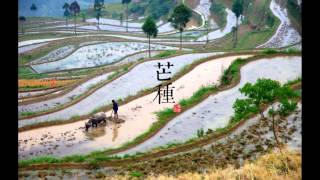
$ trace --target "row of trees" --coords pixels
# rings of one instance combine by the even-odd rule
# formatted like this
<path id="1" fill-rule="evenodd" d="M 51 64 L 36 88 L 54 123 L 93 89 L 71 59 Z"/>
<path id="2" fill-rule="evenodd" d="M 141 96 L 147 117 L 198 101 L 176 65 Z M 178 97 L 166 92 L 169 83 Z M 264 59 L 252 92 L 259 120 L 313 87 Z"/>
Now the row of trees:
<path id="1" fill-rule="evenodd" d="M 172 26 L 180 32 L 180 51 L 182 48 L 182 33 L 184 30 L 192 15 L 192 11 L 186 6 L 183 4 L 181 4 L 176 7 L 171 15 L 168 20 L 172 25 Z M 149 16 L 144 23 L 142 27 L 144 33 L 146 34 L 149 41 L 149 57 L 151 56 L 150 49 L 150 38 L 152 37 L 156 37 L 158 32 L 158 30 L 156 24 L 154 20 L 151 16 Z"/>
<path id="2" fill-rule="evenodd" d="M 64 16 L 66 19 L 66 26 L 68 26 L 68 18 L 71 16 L 75 17 L 74 18 L 74 27 L 75 35 L 77 34 L 76 27 L 76 17 L 80 14 L 81 8 L 80 10 L 80 6 L 77 1 L 72 2 L 71 4 L 65 3 L 62 8 L 66 11 L 64 11 Z"/>

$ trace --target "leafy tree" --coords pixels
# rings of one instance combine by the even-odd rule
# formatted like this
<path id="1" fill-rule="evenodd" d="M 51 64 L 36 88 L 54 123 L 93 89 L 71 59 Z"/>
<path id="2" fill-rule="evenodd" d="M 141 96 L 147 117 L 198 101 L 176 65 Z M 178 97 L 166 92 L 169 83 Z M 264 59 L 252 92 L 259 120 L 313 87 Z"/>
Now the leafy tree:
<path id="1" fill-rule="evenodd" d="M 235 120 L 240 120 L 247 117 L 250 113 L 254 113 L 258 112 L 258 107 L 253 102 L 253 100 L 248 98 L 249 99 L 236 99 L 235 104 L 234 102 L 233 108 L 235 112 Z"/>
<path id="2" fill-rule="evenodd" d="M 126 4 L 126 32 L 128 32 L 128 14 L 129 14 L 128 10 L 128 6 L 131 1 L 132 0 L 122 0 L 122 4 Z"/>
<path id="3" fill-rule="evenodd" d="M 31 11 L 36 11 L 37 9 L 36 5 L 33 3 L 30 8 Z"/>
<path id="4" fill-rule="evenodd" d="M 179 30 L 180 34 L 180 51 L 182 47 L 182 32 L 183 32 L 186 25 L 189 21 L 192 15 L 192 11 L 186 6 L 183 4 L 181 4 L 176 7 L 175 8 L 169 19 L 169 20 L 175 29 Z"/>
<path id="5" fill-rule="evenodd" d="M 95 0 L 94 5 L 95 16 L 98 22 L 98 26 L 97 29 L 99 29 L 99 21 L 102 14 L 102 10 L 104 6 L 104 0 Z"/>
<path id="6" fill-rule="evenodd" d="M 234 0 L 232 7 L 232 10 L 235 14 L 237 19 L 236 20 L 236 31 L 235 40 L 234 47 L 236 46 L 237 40 L 238 24 L 238 20 L 241 14 L 242 16 L 243 12 L 243 0 Z"/>
<path id="7" fill-rule="evenodd" d="M 155 21 L 149 16 L 144 23 L 142 27 L 143 31 L 147 36 L 149 40 L 148 43 L 149 41 L 149 57 L 151 57 L 150 40 L 151 37 L 156 37 L 158 32 L 158 31 Z"/>
<path id="8" fill-rule="evenodd" d="M 66 26 L 68 29 L 68 18 L 70 17 L 70 13 L 69 9 L 70 5 L 67 3 L 65 3 L 62 8 L 64 9 L 64 16 L 66 19 Z"/>
<path id="9" fill-rule="evenodd" d="M 280 86 L 280 82 L 269 79 L 259 79 L 256 83 L 252 85 L 251 83 L 246 83 L 244 87 L 240 88 L 240 92 L 246 95 L 249 98 L 243 99 L 237 99 L 233 106 L 235 113 L 235 117 L 234 115 L 233 121 L 237 120 L 237 121 L 248 117 L 248 115 L 260 111 L 261 117 L 265 119 L 263 115 L 263 110 L 260 106 L 264 103 L 270 103 L 276 101 L 274 100 L 279 100 L 279 104 L 277 110 L 272 106 L 268 112 L 268 116 L 272 118 L 272 128 L 275 139 L 280 148 L 280 143 L 277 136 L 277 132 L 276 128 L 277 124 L 276 116 L 280 116 L 282 118 L 288 115 L 292 112 L 297 108 L 297 104 L 294 100 L 294 98 L 298 97 L 298 94 L 287 85 Z"/>
<path id="10" fill-rule="evenodd" d="M 24 33 L 25 31 L 23 26 L 25 21 L 26 21 L 26 17 L 25 16 L 21 16 L 20 15 L 19 20 L 21 23 L 20 22 L 21 26 L 21 32 Z"/>
<path id="11" fill-rule="evenodd" d="M 256 83 L 253 85 L 250 83 L 246 83 L 241 89 L 240 87 L 240 92 L 252 99 L 252 103 L 254 103 L 256 107 L 258 107 L 259 110 L 262 118 L 264 118 L 263 111 L 262 107 L 259 107 L 264 103 L 272 102 L 275 98 L 276 98 L 278 90 L 280 87 L 280 83 L 276 81 L 269 79 L 258 79 Z"/>
<path id="12" fill-rule="evenodd" d="M 74 17 L 74 23 L 75 31 L 75 35 L 77 34 L 76 31 L 76 16 L 79 15 L 80 11 L 80 7 L 78 3 L 76 2 L 78 1 L 75 1 L 69 6 L 69 10 Z"/>

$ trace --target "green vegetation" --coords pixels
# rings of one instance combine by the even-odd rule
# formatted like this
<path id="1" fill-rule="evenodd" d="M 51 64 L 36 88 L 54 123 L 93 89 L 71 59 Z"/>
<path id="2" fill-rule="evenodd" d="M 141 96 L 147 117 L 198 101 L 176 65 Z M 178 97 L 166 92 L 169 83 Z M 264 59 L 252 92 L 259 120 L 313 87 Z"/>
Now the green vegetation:
<path id="1" fill-rule="evenodd" d="M 197 137 L 200 138 L 204 136 L 204 131 L 202 127 L 201 129 L 197 130 Z"/>
<path id="2" fill-rule="evenodd" d="M 63 14 L 66 19 L 66 25 L 68 28 L 68 20 L 70 17 L 70 13 L 69 9 L 70 5 L 67 3 L 65 3 L 62 8 L 63 10 L 64 8 L 64 14 Z"/>
<path id="3" fill-rule="evenodd" d="M 246 62 L 246 60 L 239 58 L 232 62 L 232 64 L 228 67 L 229 68 L 225 70 L 221 79 L 221 84 L 223 85 L 227 85 L 231 84 L 232 80 L 237 80 L 241 77 L 239 77 L 240 65 Z"/>
<path id="4" fill-rule="evenodd" d="M 102 151 L 96 151 L 91 153 L 87 155 L 78 155 L 70 156 L 59 159 L 51 157 L 40 157 L 24 160 L 19 161 L 19 167 L 27 166 L 32 164 L 39 163 L 52 163 L 75 162 L 88 162 L 94 167 L 98 167 L 98 163 L 102 161 L 108 161 L 116 159 L 120 159 L 135 158 L 136 156 L 146 154 L 144 153 L 138 153 L 134 155 L 130 155 L 126 154 L 122 158 L 117 156 L 106 156 L 106 154 L 115 150 L 128 147 L 143 141 L 146 137 L 150 135 L 156 131 L 164 125 L 171 119 L 176 115 L 171 108 L 168 108 L 163 110 L 156 113 L 158 121 L 153 124 L 148 131 L 142 134 L 133 140 L 122 145 L 116 149 L 109 149 Z M 182 100 L 179 103 L 185 110 L 200 102 L 209 95 L 218 90 L 215 86 L 210 86 L 208 87 L 203 87 L 193 94 L 190 98 Z M 205 138 L 212 134 L 217 135 L 227 132 L 241 121 L 247 119 L 244 117 L 249 117 L 249 115 L 253 115 L 255 111 L 251 111 L 245 103 L 242 107 L 243 111 L 250 111 L 247 115 L 242 118 L 236 118 L 232 117 L 227 126 L 222 128 L 219 128 L 214 131 L 210 129 L 205 133 L 200 131 L 204 130 L 198 130 L 197 136 L 205 137 Z M 300 78 L 290 81 L 284 85 L 277 91 L 277 95 L 275 99 L 282 97 L 298 97 L 302 90 L 298 90 L 291 92 L 289 86 L 297 83 L 301 81 L 301 78 Z M 233 68 L 231 77 L 230 82 L 239 77 L 240 68 L 240 64 L 247 61 L 242 59 L 238 59 L 234 62 L 238 62 Z M 194 142 L 199 138 L 195 137 L 190 139 L 184 143 L 177 143 L 167 144 L 166 147 L 161 148 L 169 148 Z M 286 109 L 293 109 L 293 104 L 289 103 L 285 104 L 283 108 Z M 241 110 L 237 110 L 236 114 L 237 113 L 247 114 L 245 112 L 241 112 Z M 291 111 L 283 110 L 283 114 L 290 112 Z M 183 69 L 187 69 L 191 66 L 188 66 Z M 249 103 L 253 103 L 254 101 L 249 101 Z M 239 72 L 236 76 L 235 72 Z M 231 71 L 229 69 L 229 74 Z"/>
<path id="5" fill-rule="evenodd" d="M 30 116 L 36 114 L 35 112 L 22 112 L 18 115 L 25 116 Z"/>
<path id="6" fill-rule="evenodd" d="M 278 51 L 274 49 L 266 49 L 261 52 L 264 54 L 269 55 L 277 53 Z"/>
<path id="7" fill-rule="evenodd" d="M 121 69 L 116 70 L 115 72 L 108 76 L 108 80 L 114 79 L 114 78 L 119 76 L 121 74 L 128 71 L 129 69 L 129 65 L 125 66 Z"/>
<path id="8" fill-rule="evenodd" d="M 147 0 L 140 0 L 140 2 L 131 4 L 130 8 L 130 12 L 133 13 L 140 15 L 138 16 L 146 15 L 146 14 L 151 16 L 153 19 L 157 20 L 162 17 L 166 17 L 172 8 L 172 7 L 176 6 L 176 1 L 168 0 L 151 0 L 153 1 Z"/>
<path id="9" fill-rule="evenodd" d="M 126 4 L 126 32 L 128 32 L 128 18 L 129 14 L 128 7 L 131 1 L 132 0 L 122 0 L 122 3 L 123 5 Z"/>
<path id="10" fill-rule="evenodd" d="M 142 27 L 143 32 L 147 35 L 149 47 L 149 58 L 151 58 L 151 53 L 150 42 L 150 38 L 153 37 L 153 38 L 157 37 L 158 31 L 155 21 L 149 16 L 145 21 Z"/>
<path id="11" fill-rule="evenodd" d="M 21 33 L 24 33 L 25 31 L 24 26 L 23 26 L 26 20 L 26 17 L 25 16 L 21 16 L 20 15 L 19 20 L 21 27 Z"/>
<path id="12" fill-rule="evenodd" d="M 27 160 L 21 160 L 19 161 L 19 165 L 22 167 L 26 166 L 30 164 L 35 164 L 42 163 L 46 162 L 44 163 L 58 163 L 62 161 L 56 158 L 57 157 L 49 156 L 42 156 L 40 157 L 35 157 L 31 159 Z"/>
<path id="13" fill-rule="evenodd" d="M 21 79 L 29 79 L 42 78 L 49 77 L 45 74 L 39 74 L 35 73 L 28 67 L 18 67 L 18 78 Z"/>
<path id="14" fill-rule="evenodd" d="M 133 171 L 135 172 L 131 172 L 130 175 L 132 177 L 141 177 L 142 175 L 142 173 L 137 171 Z"/>
<path id="15" fill-rule="evenodd" d="M 98 31 L 99 29 L 99 22 L 100 18 L 102 15 L 102 10 L 104 6 L 104 0 L 95 0 L 94 3 L 94 8 L 95 16 L 98 22 Z"/>
<path id="16" fill-rule="evenodd" d="M 179 4 L 181 5 L 176 6 L 168 21 L 172 23 L 171 24 L 174 28 L 180 32 L 180 51 L 182 48 L 182 33 L 184 30 L 192 15 L 192 10 L 183 4 Z"/>
<path id="17" fill-rule="evenodd" d="M 249 115 L 254 114 L 259 111 L 262 118 L 264 118 L 263 112 L 264 108 L 262 105 L 271 103 L 278 99 L 284 106 L 289 107 L 288 103 L 285 103 L 290 99 L 295 98 L 299 96 L 296 92 L 291 89 L 288 85 L 281 86 L 279 82 L 270 79 L 266 79 L 262 78 L 257 80 L 256 84 L 246 83 L 239 91 L 249 98 L 243 99 L 237 99 L 233 106 L 235 111 L 235 115 L 232 120 L 236 122 L 248 117 Z"/>
<path id="18" fill-rule="evenodd" d="M 167 50 L 165 51 L 160 53 L 153 57 L 156 58 L 164 58 L 177 54 L 177 51 L 175 50 Z"/>
<path id="19" fill-rule="evenodd" d="M 73 15 L 74 19 L 74 25 L 75 35 L 77 34 L 76 31 L 76 18 L 79 14 L 81 10 L 80 11 L 80 7 L 78 3 L 76 2 L 78 1 L 74 1 L 69 7 L 69 10 L 72 15 Z"/>
<path id="20" fill-rule="evenodd" d="M 217 87 L 213 85 L 209 86 L 204 86 L 202 87 L 197 91 L 189 98 L 187 99 L 183 99 L 179 101 L 179 105 L 180 104 L 182 108 L 187 108 L 192 106 L 199 102 L 205 97 L 210 94 L 217 91 Z"/>
<path id="21" fill-rule="evenodd" d="M 223 4 L 216 1 L 213 1 L 210 7 L 210 11 L 211 11 L 213 15 L 217 17 L 216 22 L 220 27 L 224 26 L 226 23 L 226 18 L 227 14 L 225 10 L 226 7 Z"/>
<path id="22" fill-rule="evenodd" d="M 235 14 L 237 19 L 236 20 L 235 34 L 234 47 L 236 47 L 237 42 L 238 26 L 238 21 L 239 17 L 243 14 L 243 4 L 242 0 L 234 0 L 232 7 L 232 10 Z"/>
<path id="23" fill-rule="evenodd" d="M 287 8 L 289 13 L 293 18 L 295 21 L 300 23 L 301 21 L 301 8 L 298 4 L 296 0 L 287 0 Z"/>

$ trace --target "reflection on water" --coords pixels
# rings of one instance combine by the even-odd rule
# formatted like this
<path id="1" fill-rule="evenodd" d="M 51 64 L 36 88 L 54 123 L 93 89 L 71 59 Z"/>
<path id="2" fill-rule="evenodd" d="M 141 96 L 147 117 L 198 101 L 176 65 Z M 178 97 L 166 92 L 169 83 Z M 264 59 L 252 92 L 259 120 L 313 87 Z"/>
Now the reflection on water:
<path id="1" fill-rule="evenodd" d="M 113 134 L 112 141 L 113 143 L 118 136 L 118 127 L 119 129 L 121 125 L 117 123 L 113 123 Z"/>
<path id="2" fill-rule="evenodd" d="M 108 126 L 104 125 L 100 125 L 100 123 L 96 129 L 96 127 L 92 128 L 88 128 L 90 129 L 88 131 L 84 131 L 84 133 L 89 140 L 93 140 L 98 137 L 104 136 L 106 133 L 106 127 Z"/>
<path id="3" fill-rule="evenodd" d="M 99 124 L 98 127 L 91 128 L 90 127 L 88 131 L 83 131 L 85 136 L 89 139 L 87 140 L 96 140 L 94 139 L 105 135 L 108 127 L 111 129 L 112 129 L 112 142 L 114 142 L 118 136 L 118 130 L 121 126 L 121 122 L 122 123 L 125 121 L 121 119 L 115 120 L 110 118 L 110 117 L 108 118 L 107 119 L 107 124 Z"/>

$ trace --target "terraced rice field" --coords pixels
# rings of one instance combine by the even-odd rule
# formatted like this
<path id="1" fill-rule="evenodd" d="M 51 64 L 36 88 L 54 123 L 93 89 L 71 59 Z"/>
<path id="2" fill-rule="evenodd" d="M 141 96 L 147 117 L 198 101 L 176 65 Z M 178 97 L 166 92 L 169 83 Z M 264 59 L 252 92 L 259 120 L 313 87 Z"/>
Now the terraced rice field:
<path id="1" fill-rule="evenodd" d="M 85 68 L 100 66 L 114 63 L 129 55 L 142 51 L 148 50 L 148 43 L 126 42 L 114 42 L 112 43 L 106 43 L 94 45 L 90 45 L 82 47 L 69 56 L 60 60 L 46 63 L 42 64 L 32 65 L 32 68 L 41 73 L 58 71 L 74 69 Z M 179 48 L 160 45 L 152 44 L 151 47 L 152 50 L 174 50 Z"/>
<path id="2" fill-rule="evenodd" d="M 56 112 L 41 116 L 29 119 L 21 120 L 19 122 L 19 127 L 22 127 L 26 125 L 42 122 L 57 120 L 65 120 L 77 115 L 84 115 L 89 113 L 97 108 L 105 105 L 110 104 L 112 99 L 123 99 L 131 95 L 135 95 L 140 91 L 145 89 L 154 87 L 161 83 L 161 81 L 158 81 L 156 75 L 156 69 L 155 65 L 159 62 L 164 63 L 170 62 L 175 64 L 174 65 L 171 70 L 171 75 L 175 74 L 182 68 L 186 65 L 190 64 L 195 61 L 204 58 L 215 55 L 217 53 L 199 53 L 197 54 L 189 54 L 165 59 L 146 62 L 138 65 L 133 69 L 127 73 L 96 91 L 92 94 L 75 104 L 62 110 Z M 38 103 L 19 107 L 19 112 L 32 112 L 37 111 Z M 141 74 L 142 75 L 148 78 L 141 78 Z"/>
<path id="3" fill-rule="evenodd" d="M 69 124 L 37 129 L 19 133 L 19 140 L 23 141 L 32 137 L 21 149 L 20 154 L 25 157 L 30 156 L 30 151 L 33 155 L 40 154 L 52 154 L 60 156 L 78 153 L 88 153 L 95 150 L 100 150 L 108 148 L 113 148 L 131 140 L 142 132 L 146 131 L 148 128 L 156 119 L 154 112 L 169 105 L 159 105 L 151 101 L 156 94 L 154 93 L 133 101 L 120 107 L 120 113 L 119 118 L 126 120 L 124 124 L 111 124 L 101 127 L 96 131 L 84 133 L 82 129 L 84 121 Z M 167 143 L 182 142 L 194 137 L 197 130 L 201 128 L 208 129 L 214 129 L 225 126 L 233 113 L 232 105 L 236 98 L 242 98 L 238 90 L 245 82 L 254 82 L 259 78 L 263 77 L 277 80 L 283 83 L 301 76 L 301 57 L 277 57 L 270 59 L 263 59 L 252 62 L 242 68 L 241 73 L 241 82 L 236 87 L 209 97 L 198 105 L 178 116 L 166 125 L 163 129 L 150 139 L 132 149 L 122 154 L 134 153 L 140 151 L 144 152 L 159 146 L 166 145 Z M 177 93 L 177 100 L 191 96 L 201 85 L 216 83 L 222 73 L 222 67 L 226 67 L 237 57 L 230 57 L 215 60 L 204 63 L 175 82 L 174 83 L 181 92 Z M 43 136 L 52 137 L 44 141 L 39 140 Z M 54 143 L 50 139 L 57 139 L 61 139 L 62 142 L 58 141 Z M 37 144 L 41 142 L 46 142 L 45 145 Z M 214 73 L 211 77 L 208 73 Z M 75 144 L 77 144 L 77 148 L 73 148 Z M 105 113 L 109 116 L 110 111 Z M 194 78 L 195 81 L 189 81 Z M 196 85 L 194 82 L 200 82 Z M 56 147 L 53 149 L 48 147 Z M 207 80 L 202 79 L 207 77 Z M 31 146 L 32 142 L 35 145 Z M 62 144 L 67 143 L 67 145 Z"/>

